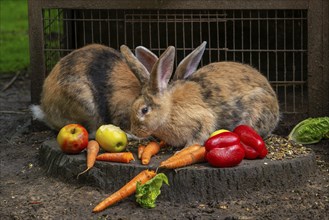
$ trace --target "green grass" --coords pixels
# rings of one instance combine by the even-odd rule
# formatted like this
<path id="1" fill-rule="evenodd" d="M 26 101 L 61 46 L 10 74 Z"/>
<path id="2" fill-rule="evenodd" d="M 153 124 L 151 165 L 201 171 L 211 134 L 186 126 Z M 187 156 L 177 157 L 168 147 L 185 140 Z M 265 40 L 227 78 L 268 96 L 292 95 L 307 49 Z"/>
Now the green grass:
<path id="1" fill-rule="evenodd" d="M 28 15 L 27 0 L 0 0 L 0 73 L 6 73 L 15 72 L 19 70 L 26 69 L 29 65 L 29 55 L 28 32 Z"/>

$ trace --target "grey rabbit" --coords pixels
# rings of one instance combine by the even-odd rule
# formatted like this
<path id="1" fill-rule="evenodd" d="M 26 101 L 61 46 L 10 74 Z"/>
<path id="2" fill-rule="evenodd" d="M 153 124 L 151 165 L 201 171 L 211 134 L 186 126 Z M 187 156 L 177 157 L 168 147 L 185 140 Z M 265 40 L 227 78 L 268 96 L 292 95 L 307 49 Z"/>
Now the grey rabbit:
<path id="1" fill-rule="evenodd" d="M 198 143 L 202 145 L 212 132 L 218 129 L 224 129 L 233 130 L 237 125 L 244 124 L 251 126 L 263 137 L 268 136 L 277 126 L 279 119 L 279 106 L 276 94 L 267 80 L 260 72 L 248 65 L 235 62 L 220 62 L 212 63 L 196 70 L 205 49 L 206 43 L 205 41 L 184 59 L 178 65 L 172 82 L 169 83 L 174 67 L 175 47 L 169 46 L 154 65 L 150 75 L 140 73 L 137 78 L 141 81 L 142 89 L 141 93 L 132 104 L 131 115 L 131 131 L 133 135 L 142 138 L 154 136 L 164 141 L 171 146 L 187 146 Z M 121 51 L 130 55 L 130 61 L 135 57 L 126 46 L 121 46 Z"/>

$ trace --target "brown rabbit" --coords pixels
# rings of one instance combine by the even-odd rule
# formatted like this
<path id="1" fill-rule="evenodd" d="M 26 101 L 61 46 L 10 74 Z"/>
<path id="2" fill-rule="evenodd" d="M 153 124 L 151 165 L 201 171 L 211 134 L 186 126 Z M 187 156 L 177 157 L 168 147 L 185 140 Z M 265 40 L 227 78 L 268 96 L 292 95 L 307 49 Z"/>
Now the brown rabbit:
<path id="1" fill-rule="evenodd" d="M 60 60 L 55 66 L 44 82 L 40 105 L 30 106 L 35 119 L 43 120 L 50 127 L 57 130 L 69 123 L 78 123 L 84 125 L 90 132 L 94 132 L 100 125 L 111 123 L 120 127 L 124 130 L 130 130 L 130 107 L 133 102 L 139 95 L 141 91 L 141 85 L 135 75 L 142 74 L 148 74 L 156 61 L 158 57 L 144 47 L 136 47 L 136 57 L 142 62 L 134 62 L 127 65 L 126 60 L 119 52 L 111 48 L 97 44 L 92 44 L 76 50 L 75 50 Z"/>
<path id="2" fill-rule="evenodd" d="M 248 65 L 235 62 L 218 62 L 207 65 L 194 72 L 203 53 L 206 44 L 205 42 L 194 51 L 180 63 L 175 74 L 179 78 L 168 85 L 172 73 L 175 53 L 175 48 L 170 46 L 161 56 L 155 65 L 148 80 L 142 79 L 142 94 L 133 102 L 131 113 L 131 132 L 138 137 L 144 138 L 153 135 L 173 146 L 186 146 L 197 143 L 203 144 L 211 132 L 221 128 L 232 130 L 239 124 L 246 124 L 252 127 L 263 137 L 269 135 L 277 125 L 279 118 L 279 107 L 276 95 L 266 78 L 255 69 Z M 122 46 L 120 51 L 127 51 L 128 47 Z"/>

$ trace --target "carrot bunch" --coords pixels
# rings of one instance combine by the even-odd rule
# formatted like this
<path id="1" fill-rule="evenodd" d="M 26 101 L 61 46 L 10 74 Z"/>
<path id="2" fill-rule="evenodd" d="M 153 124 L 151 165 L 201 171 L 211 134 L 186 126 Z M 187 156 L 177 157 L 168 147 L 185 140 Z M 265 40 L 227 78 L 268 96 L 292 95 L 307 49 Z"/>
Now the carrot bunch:
<path id="1" fill-rule="evenodd" d="M 115 162 L 124 163 L 128 163 L 132 160 L 134 160 L 134 157 L 132 153 L 130 152 L 120 152 L 116 153 L 104 153 L 97 156 L 96 159 L 98 161 L 106 161 Z"/>
<path id="2" fill-rule="evenodd" d="M 150 170 L 144 170 L 132 179 L 121 188 L 112 194 L 97 205 L 95 207 L 93 210 L 94 213 L 102 211 L 108 207 L 128 197 L 136 192 L 137 184 L 144 184 L 156 176 L 157 172 Z M 205 161 L 205 147 L 197 144 L 185 148 L 175 154 L 164 161 L 160 164 L 159 168 L 174 169 L 186 166 Z M 138 148 L 138 158 L 140 158 L 143 164 L 148 164 L 152 156 L 156 155 L 164 144 L 163 142 L 158 143 L 152 141 L 145 146 L 141 144 Z M 110 157 L 111 153 L 105 153 L 96 157 L 98 161 L 103 157 Z"/>
<path id="3" fill-rule="evenodd" d="M 160 141 L 160 143 L 154 142 L 156 141 L 150 141 L 146 146 L 142 145 L 139 145 L 138 148 L 138 158 L 141 159 L 141 163 L 144 165 L 148 165 L 150 162 L 152 157 L 159 153 L 160 149 L 164 146 L 166 145 L 164 141 Z"/>
<path id="4" fill-rule="evenodd" d="M 120 163 L 128 163 L 132 160 L 134 160 L 134 155 L 130 152 L 109 153 L 105 153 L 99 154 L 100 148 L 98 142 L 94 140 L 90 140 L 86 149 L 87 154 L 86 157 L 86 162 L 87 168 L 83 171 L 77 175 L 77 178 L 91 169 L 95 164 L 96 160 L 99 161 L 119 162 Z"/>
<path id="5" fill-rule="evenodd" d="M 143 165 L 146 165 L 150 163 L 151 157 L 157 154 L 160 150 L 160 145 L 156 142 L 152 141 L 148 143 L 144 149 L 141 156 L 141 161 Z"/>
<path id="6" fill-rule="evenodd" d="M 205 160 L 205 155 L 206 151 L 204 147 L 200 145 L 196 144 L 185 148 L 175 154 L 164 161 L 160 163 L 159 169 L 160 168 L 171 169 L 175 169 L 179 168 L 198 163 L 206 161 Z"/>
<path id="7" fill-rule="evenodd" d="M 205 147 L 204 147 L 198 144 L 194 144 L 181 150 L 177 152 L 166 160 L 161 162 L 159 168 L 172 169 L 180 168 L 186 166 L 205 161 L 205 152 L 206 154 Z M 152 157 L 158 153 L 160 151 L 161 147 L 165 145 L 166 144 L 162 141 L 159 143 L 152 141 L 145 146 L 141 144 L 138 148 L 138 158 L 141 159 L 142 164 L 145 165 L 149 164 Z"/>
<path id="8" fill-rule="evenodd" d="M 93 212 L 98 212 L 102 211 L 108 207 L 120 201 L 125 198 L 129 197 L 131 195 L 136 191 L 137 183 L 138 181 L 141 185 L 152 179 L 156 174 L 157 173 L 151 170 L 144 170 L 141 172 L 120 189 L 112 194 L 97 205 L 93 210 Z"/>
<path id="9" fill-rule="evenodd" d="M 86 160 L 87 168 L 82 172 L 77 175 L 77 178 L 81 175 L 85 173 L 91 169 L 94 166 L 96 159 L 98 153 L 100 148 L 98 142 L 92 140 L 88 142 L 87 149 L 87 158 Z"/>

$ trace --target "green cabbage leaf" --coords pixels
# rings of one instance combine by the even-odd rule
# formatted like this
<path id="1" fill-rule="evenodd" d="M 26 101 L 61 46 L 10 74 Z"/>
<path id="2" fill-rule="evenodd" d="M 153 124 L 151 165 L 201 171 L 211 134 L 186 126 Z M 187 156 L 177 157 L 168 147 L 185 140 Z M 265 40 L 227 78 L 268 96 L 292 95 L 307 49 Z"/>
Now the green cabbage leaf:
<path id="1" fill-rule="evenodd" d="M 143 185 L 138 182 L 137 181 L 136 195 L 135 193 L 136 201 L 136 202 L 140 204 L 142 207 L 147 208 L 153 208 L 156 206 L 155 203 L 157 198 L 161 193 L 160 187 L 161 188 L 163 184 L 163 182 L 169 185 L 167 176 L 163 173 L 159 173 L 153 178 L 144 184 Z"/>
<path id="2" fill-rule="evenodd" d="M 329 117 L 320 117 L 316 118 L 309 118 L 302 121 L 295 126 L 292 130 L 288 136 L 288 139 L 291 140 L 295 141 L 296 143 L 305 144 L 312 144 L 320 142 L 323 138 L 329 138 Z"/>

